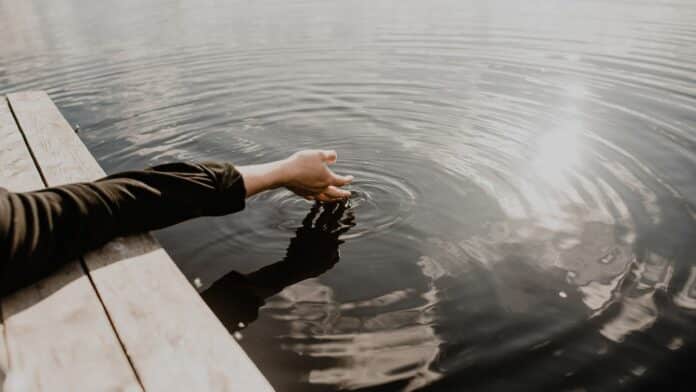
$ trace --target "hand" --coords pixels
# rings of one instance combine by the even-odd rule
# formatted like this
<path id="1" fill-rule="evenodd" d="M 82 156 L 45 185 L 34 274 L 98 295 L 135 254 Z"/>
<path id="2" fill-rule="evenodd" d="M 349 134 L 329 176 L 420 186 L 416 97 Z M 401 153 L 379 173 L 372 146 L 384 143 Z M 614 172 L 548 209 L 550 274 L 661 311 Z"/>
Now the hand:
<path id="1" fill-rule="evenodd" d="M 350 197 L 350 192 L 338 188 L 351 182 L 353 178 L 352 176 L 338 176 L 326 166 L 335 162 L 337 158 L 336 151 L 318 150 L 304 150 L 296 153 L 286 159 L 268 163 L 244 166 L 240 166 L 236 168 L 243 178 L 247 197 L 266 190 L 283 186 L 295 193 L 309 200 L 328 201 L 336 201 Z"/>
<path id="2" fill-rule="evenodd" d="M 309 200 L 330 201 L 335 201 L 348 198 L 351 192 L 339 188 L 348 184 L 353 180 L 353 176 L 341 176 L 334 173 L 329 169 L 327 165 L 335 163 L 337 159 L 337 155 L 335 151 L 331 150 L 304 150 L 294 154 L 285 161 L 285 177 L 284 186 L 296 194 L 304 197 Z"/>

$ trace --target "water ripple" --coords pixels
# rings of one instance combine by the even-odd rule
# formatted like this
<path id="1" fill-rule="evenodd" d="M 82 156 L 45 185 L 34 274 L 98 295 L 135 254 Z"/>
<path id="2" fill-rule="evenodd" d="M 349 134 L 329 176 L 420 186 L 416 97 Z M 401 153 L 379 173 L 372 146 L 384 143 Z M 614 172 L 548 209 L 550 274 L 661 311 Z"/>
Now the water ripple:
<path id="1" fill-rule="evenodd" d="M 695 237 L 696 227 L 696 7 L 689 1 L 527 1 L 286 1 L 209 3 L 123 1 L 102 5 L 0 0 L 0 92 L 45 88 L 71 122 L 80 125 L 81 136 L 108 172 L 179 159 L 226 159 L 241 164 L 278 159 L 302 148 L 333 148 L 340 152 L 336 172 L 355 175 L 350 208 L 356 225 L 341 237 L 341 262 L 325 275 L 288 288 L 269 300 L 258 321 L 244 331 L 243 345 L 276 387 L 283 390 L 384 388 L 412 390 L 428 385 L 445 390 L 577 389 L 630 390 L 642 380 L 659 380 L 666 367 L 678 369 L 678 353 L 693 348 L 696 301 Z M 253 270 L 280 257 L 312 204 L 280 189 L 249 200 L 246 211 L 231 217 L 189 222 L 157 234 L 186 274 L 208 285 L 232 269 Z"/>

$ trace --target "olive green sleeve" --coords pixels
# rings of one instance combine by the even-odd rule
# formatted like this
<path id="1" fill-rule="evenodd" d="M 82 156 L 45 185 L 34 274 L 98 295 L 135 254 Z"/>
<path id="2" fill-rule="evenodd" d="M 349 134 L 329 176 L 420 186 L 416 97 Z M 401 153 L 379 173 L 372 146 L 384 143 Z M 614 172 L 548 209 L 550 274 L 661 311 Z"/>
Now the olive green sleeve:
<path id="1" fill-rule="evenodd" d="M 0 188 L 0 295 L 16 290 L 56 270 L 60 265 L 104 244 L 115 237 L 163 228 L 195 217 L 222 215 L 242 210 L 245 205 L 246 193 L 242 177 L 230 163 L 207 162 L 203 163 L 173 163 L 154 167 L 146 170 L 118 173 L 93 182 L 64 185 L 33 192 L 15 193 Z"/>

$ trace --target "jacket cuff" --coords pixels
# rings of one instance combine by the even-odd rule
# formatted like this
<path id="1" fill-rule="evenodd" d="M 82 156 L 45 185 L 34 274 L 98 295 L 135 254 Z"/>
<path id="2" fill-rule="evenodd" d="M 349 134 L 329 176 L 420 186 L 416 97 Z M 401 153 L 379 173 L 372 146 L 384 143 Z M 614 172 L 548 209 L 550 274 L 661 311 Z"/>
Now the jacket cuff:
<path id="1" fill-rule="evenodd" d="M 203 164 L 213 173 L 216 180 L 216 186 L 217 190 L 214 202 L 206 208 L 209 215 L 225 215 L 240 211 L 245 208 L 246 190 L 243 178 L 231 163 L 223 162 L 208 162 Z"/>

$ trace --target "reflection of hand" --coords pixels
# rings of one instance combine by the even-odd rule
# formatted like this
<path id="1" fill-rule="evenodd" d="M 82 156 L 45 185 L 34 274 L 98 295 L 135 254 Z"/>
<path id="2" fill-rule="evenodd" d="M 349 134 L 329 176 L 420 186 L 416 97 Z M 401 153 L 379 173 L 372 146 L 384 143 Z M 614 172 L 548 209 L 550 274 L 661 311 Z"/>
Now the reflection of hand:
<path id="1" fill-rule="evenodd" d="M 284 259 L 246 275 L 232 271 L 217 281 L 202 294 L 205 301 L 230 331 L 238 330 L 240 321 L 246 324 L 256 319 L 259 307 L 263 305 L 265 299 L 279 292 L 286 287 L 308 278 L 315 277 L 333 267 L 339 260 L 338 246 L 343 242 L 338 237 L 355 225 L 355 218 L 351 211 L 345 212 L 349 205 L 347 201 L 330 203 L 315 203 L 296 232 L 296 236 L 291 240 Z"/>
<path id="2" fill-rule="evenodd" d="M 348 231 L 354 224 L 354 215 L 349 211 L 346 217 L 343 217 L 348 205 L 347 201 L 321 204 L 316 203 L 303 221 L 301 227 L 296 230 L 296 236 L 291 240 L 283 263 L 290 264 L 289 272 L 295 275 L 307 274 L 307 277 L 319 275 L 332 267 L 339 261 L 338 247 L 343 241 L 339 241 L 339 236 Z M 318 212 L 323 208 L 322 214 Z"/>

